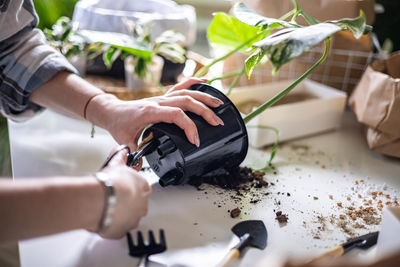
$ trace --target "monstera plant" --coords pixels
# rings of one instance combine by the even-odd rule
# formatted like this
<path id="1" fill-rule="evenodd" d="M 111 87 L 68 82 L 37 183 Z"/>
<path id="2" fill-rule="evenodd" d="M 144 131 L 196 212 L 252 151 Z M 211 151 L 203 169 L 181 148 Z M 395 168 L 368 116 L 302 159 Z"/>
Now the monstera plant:
<path id="1" fill-rule="evenodd" d="M 281 66 L 289 62 L 323 41 L 325 45 L 325 49 L 321 58 L 289 86 L 245 116 L 243 121 L 247 123 L 266 109 L 276 103 L 312 72 L 327 58 L 330 48 L 330 39 L 333 34 L 342 30 L 348 30 L 357 38 L 372 31 L 372 26 L 366 25 L 364 12 L 360 11 L 360 16 L 356 18 L 349 18 L 320 22 L 305 13 L 297 4 L 295 0 L 291 0 L 294 8 L 279 19 L 262 16 L 242 3 L 235 4 L 233 8 L 234 17 L 222 12 L 215 13 L 207 32 L 209 41 L 212 47 L 222 49 L 228 52 L 202 68 L 195 75 L 200 77 L 207 73 L 210 67 L 237 52 L 244 53 L 249 55 L 243 64 L 243 68 L 236 72 L 212 79 L 210 81 L 236 76 L 229 89 L 228 94 L 245 72 L 249 80 L 256 65 L 270 61 L 273 67 L 273 74 L 277 73 Z M 301 25 L 296 21 L 301 15 L 309 25 Z M 269 162 L 270 164 L 276 149 L 276 142 Z"/>

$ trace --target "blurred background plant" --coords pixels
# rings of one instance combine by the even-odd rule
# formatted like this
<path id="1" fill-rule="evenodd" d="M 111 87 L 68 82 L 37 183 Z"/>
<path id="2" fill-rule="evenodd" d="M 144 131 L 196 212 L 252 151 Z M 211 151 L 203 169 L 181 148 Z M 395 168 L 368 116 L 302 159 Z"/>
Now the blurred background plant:
<path id="1" fill-rule="evenodd" d="M 131 54 L 119 50 L 111 51 L 109 50 L 106 52 L 111 53 L 121 54 L 122 58 L 125 58 L 129 56 L 133 56 L 133 68 L 135 75 L 141 79 L 145 79 L 148 74 L 149 66 L 154 60 L 154 56 L 160 56 L 174 63 L 179 63 L 183 64 L 186 60 L 185 55 L 186 51 L 181 44 L 185 41 L 185 36 L 176 30 L 168 30 L 163 32 L 152 41 L 151 35 L 150 35 L 152 27 L 151 23 L 141 23 L 125 19 L 124 22 L 132 38 L 147 45 L 152 52 L 152 56 L 147 58 L 143 57 L 139 55 Z M 116 55 L 105 57 L 104 62 L 107 67 L 111 67 L 113 60 L 107 61 L 107 59 L 116 59 Z"/>
<path id="2" fill-rule="evenodd" d="M 38 28 L 43 29 L 52 27 L 60 17 L 65 16 L 71 18 L 74 10 L 75 5 L 79 0 L 34 0 L 35 9 L 38 14 L 39 18 L 39 23 Z"/>
<path id="3" fill-rule="evenodd" d="M 73 23 L 69 17 L 62 16 L 51 26 L 51 29 L 47 28 L 43 30 L 45 34 L 46 38 L 50 45 L 56 49 L 67 58 L 69 59 L 74 56 L 80 55 L 80 54 L 88 52 L 88 57 L 90 58 L 97 55 L 101 53 L 102 49 L 101 45 L 91 44 L 89 40 L 83 35 L 79 32 L 77 23 Z"/>

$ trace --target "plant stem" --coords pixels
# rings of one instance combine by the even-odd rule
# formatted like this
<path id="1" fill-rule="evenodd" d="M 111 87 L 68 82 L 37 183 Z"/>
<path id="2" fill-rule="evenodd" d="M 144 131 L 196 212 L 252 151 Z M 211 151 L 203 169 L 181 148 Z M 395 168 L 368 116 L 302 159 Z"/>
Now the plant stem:
<path id="1" fill-rule="evenodd" d="M 284 15 L 279 18 L 279 20 L 285 20 L 289 18 L 289 17 L 293 15 L 296 10 L 297 9 L 294 9 L 290 11 Z"/>
<path id="2" fill-rule="evenodd" d="M 272 148 L 271 154 L 269 159 L 264 167 L 256 170 L 254 171 L 264 171 L 268 169 L 271 165 L 272 161 L 274 158 L 276 154 L 279 143 L 279 131 L 277 128 L 269 126 L 261 125 L 253 125 L 249 126 L 246 127 L 250 128 L 258 128 L 262 129 L 271 130 L 275 132 L 276 138 L 275 142 Z"/>
<path id="3" fill-rule="evenodd" d="M 240 71 L 238 71 L 226 74 L 222 76 L 214 78 L 208 81 L 207 84 L 210 84 L 215 81 L 224 79 L 233 77 L 238 75 L 242 73 L 243 73 L 241 69 Z"/>
<path id="4" fill-rule="evenodd" d="M 225 94 L 228 96 L 229 96 L 232 90 L 236 85 L 239 81 L 244 72 L 245 72 L 246 68 L 245 65 L 240 72 L 238 74 L 234 80 L 231 84 L 229 89 L 227 93 Z"/>
<path id="5" fill-rule="evenodd" d="M 251 38 L 234 49 L 223 56 L 218 58 L 214 60 L 209 64 L 205 66 L 203 66 L 198 72 L 197 70 L 196 74 L 193 76 L 199 78 L 205 75 L 211 66 L 227 58 L 247 45 L 260 36 L 258 35 L 256 35 L 252 38 Z"/>
<path id="6" fill-rule="evenodd" d="M 302 15 L 305 19 L 310 25 L 314 25 L 320 23 L 317 20 L 310 16 L 305 13 L 306 12 L 300 11 L 299 15 Z"/>
<path id="7" fill-rule="evenodd" d="M 293 5 L 295 10 L 299 10 L 297 3 L 295 0 L 291 0 L 291 1 Z"/>
<path id="8" fill-rule="evenodd" d="M 250 113 L 243 119 L 245 123 L 247 123 L 266 109 L 274 104 L 278 101 L 288 93 L 297 85 L 302 81 L 310 74 L 323 62 L 324 62 L 328 55 L 330 48 L 330 37 L 328 37 L 325 41 L 325 49 L 323 54 L 321 58 L 311 67 L 295 81 L 285 89 L 283 90 L 268 101 L 260 106 L 255 110 Z"/>
<path id="9" fill-rule="evenodd" d="M 291 22 L 295 22 L 296 19 L 302 11 L 300 9 L 297 4 L 295 0 L 291 0 L 291 1 L 294 6 L 293 15 L 291 19 Z"/>

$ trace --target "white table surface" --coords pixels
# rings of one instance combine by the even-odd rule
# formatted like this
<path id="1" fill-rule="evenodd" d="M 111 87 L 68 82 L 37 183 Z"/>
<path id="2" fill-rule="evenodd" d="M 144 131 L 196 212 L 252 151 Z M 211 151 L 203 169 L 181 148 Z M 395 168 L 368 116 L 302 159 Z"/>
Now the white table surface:
<path id="1" fill-rule="evenodd" d="M 157 183 L 157 179 L 150 171 L 143 174 L 152 182 L 153 192 L 149 202 L 149 215 L 140 222 L 140 230 L 165 228 L 168 250 L 161 254 L 152 256 L 150 260 L 168 265 L 211 266 L 217 264 L 236 239 L 229 229 L 238 221 L 248 219 L 259 219 L 264 221 L 268 230 L 268 244 L 266 250 L 248 249 L 239 262 L 239 266 L 272 266 L 283 260 L 286 255 L 306 258 L 319 253 L 344 241 L 347 237 L 337 226 L 327 223 L 326 230 L 319 232 L 320 239 L 314 238 L 318 228 L 317 216 L 337 215 L 343 213 L 336 205 L 337 200 L 347 204 L 346 196 L 352 196 L 351 202 L 357 207 L 361 200 L 354 197 L 360 192 L 366 194 L 372 190 L 381 190 L 399 199 L 400 183 L 400 161 L 382 156 L 369 150 L 360 126 L 356 123 L 353 114 L 347 111 L 341 129 L 289 142 L 280 146 L 274 163 L 278 174 L 267 173 L 265 180 L 275 183 L 262 191 L 269 194 L 256 204 L 249 204 L 250 197 L 244 197 L 242 203 L 236 204 L 229 196 L 228 192 L 208 186 L 202 192 L 189 185 L 161 188 Z M 15 179 L 55 175 L 80 175 L 94 172 L 99 168 L 111 149 L 116 145 L 112 138 L 103 129 L 98 129 L 93 139 L 89 137 L 91 127 L 88 123 L 49 111 L 45 112 L 22 124 L 9 122 L 13 174 Z M 20 242 L 20 254 L 22 267 L 35 266 L 136 266 L 138 259 L 129 257 L 126 239 L 113 241 L 104 239 L 83 230 L 79 230 Z M 261 151 L 251 148 L 243 165 L 260 168 L 269 156 L 271 150 Z M 281 226 L 275 219 L 274 210 L 280 210 L 289 215 L 289 223 Z M 239 205 L 243 207 L 240 218 L 232 219 L 227 211 Z M 375 225 L 367 225 L 365 229 L 357 229 L 355 234 L 362 234 L 380 229 Z M 354 180 L 365 179 L 364 183 L 356 186 Z M 374 258 L 374 253 L 370 252 L 368 259 Z M 333 194 L 334 199 L 330 200 L 328 194 Z M 280 194 L 289 192 L 290 196 Z"/>

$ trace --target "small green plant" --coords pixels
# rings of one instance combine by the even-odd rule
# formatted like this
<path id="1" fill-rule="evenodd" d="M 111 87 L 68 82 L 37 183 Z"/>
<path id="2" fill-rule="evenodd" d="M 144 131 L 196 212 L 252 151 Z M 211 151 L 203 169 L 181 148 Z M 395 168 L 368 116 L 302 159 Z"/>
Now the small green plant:
<path id="1" fill-rule="evenodd" d="M 56 49 L 67 58 L 78 55 L 87 50 L 90 44 L 88 43 L 87 39 L 78 32 L 77 24 L 73 24 L 69 17 L 60 17 L 56 22 L 50 29 L 46 28 L 43 31 L 49 44 Z"/>
<path id="2" fill-rule="evenodd" d="M 134 72 L 140 78 L 144 79 L 148 72 L 148 65 L 152 63 L 154 55 L 159 55 L 175 63 L 184 63 L 186 59 L 185 56 L 186 51 L 179 43 L 183 42 L 185 37 L 180 33 L 174 30 L 168 30 L 164 32 L 152 42 L 150 37 L 151 25 L 147 25 L 126 20 L 125 23 L 131 33 L 131 36 L 123 34 L 111 32 L 105 32 L 86 30 L 80 30 L 78 24 L 74 23 L 67 17 L 60 17 L 51 29 L 45 29 L 44 32 L 49 43 L 52 46 L 68 58 L 75 56 L 82 55 L 86 56 L 88 60 L 92 59 L 103 53 L 103 61 L 106 67 L 110 68 L 115 60 L 119 57 L 125 58 L 131 55 L 134 59 Z"/>
<path id="3" fill-rule="evenodd" d="M 155 38 L 153 43 L 151 39 L 151 33 L 152 25 L 132 21 L 128 20 L 124 20 L 124 22 L 133 39 L 142 44 L 149 50 L 151 51 L 151 56 L 144 57 L 139 54 L 135 54 L 129 53 L 120 49 L 107 49 L 104 60 L 106 66 L 110 67 L 115 59 L 120 56 L 125 59 L 128 56 L 133 56 L 134 60 L 134 73 L 140 78 L 144 80 L 148 72 L 148 67 L 153 61 L 153 57 L 157 55 L 161 56 L 175 63 L 184 63 L 186 60 L 185 55 L 186 51 L 179 43 L 184 42 L 185 36 L 176 30 L 169 30 L 165 31 Z"/>
<path id="4" fill-rule="evenodd" d="M 289 86 L 248 114 L 244 118 L 244 122 L 247 123 L 281 99 L 320 65 L 327 58 L 330 48 L 330 36 L 341 30 L 347 30 L 353 33 L 354 37 L 358 38 L 372 30 L 372 26 L 366 25 L 364 12 L 360 11 L 360 17 L 320 22 L 305 13 L 297 4 L 295 0 L 291 0 L 294 8 L 279 19 L 262 16 L 242 3 L 235 4 L 233 8 L 234 17 L 222 12 L 215 13 L 207 32 L 209 41 L 212 47 L 229 51 L 225 54 L 214 60 L 209 64 L 198 71 L 195 76 L 200 77 L 207 73 L 211 66 L 227 58 L 237 52 L 245 53 L 249 55 L 242 68 L 236 72 L 212 79 L 210 81 L 236 76 L 227 93 L 228 95 L 241 76 L 246 73 L 249 80 L 256 65 L 269 61 L 273 66 L 273 74 L 276 74 L 281 66 L 289 62 L 323 41 L 325 42 L 325 49 L 321 58 Z M 303 17 L 309 25 L 300 25 L 295 21 L 299 16 Z M 277 143 L 275 143 L 272 155 L 275 155 Z M 267 126 L 258 126 L 264 128 Z"/>
<path id="5" fill-rule="evenodd" d="M 132 54 L 145 59 L 151 58 L 152 51 L 150 46 L 142 40 L 136 39 L 133 38 L 124 34 L 109 32 L 105 32 L 85 30 L 80 30 L 78 24 L 74 23 L 67 17 L 61 17 L 56 22 L 51 29 L 44 29 L 44 32 L 49 43 L 52 46 L 62 54 L 68 58 L 85 53 L 89 59 L 93 58 L 105 51 L 106 56 L 104 58 L 106 64 L 110 62 L 109 55 L 110 57 L 109 50 L 113 49 L 115 50 L 122 51 L 128 54 Z"/>

